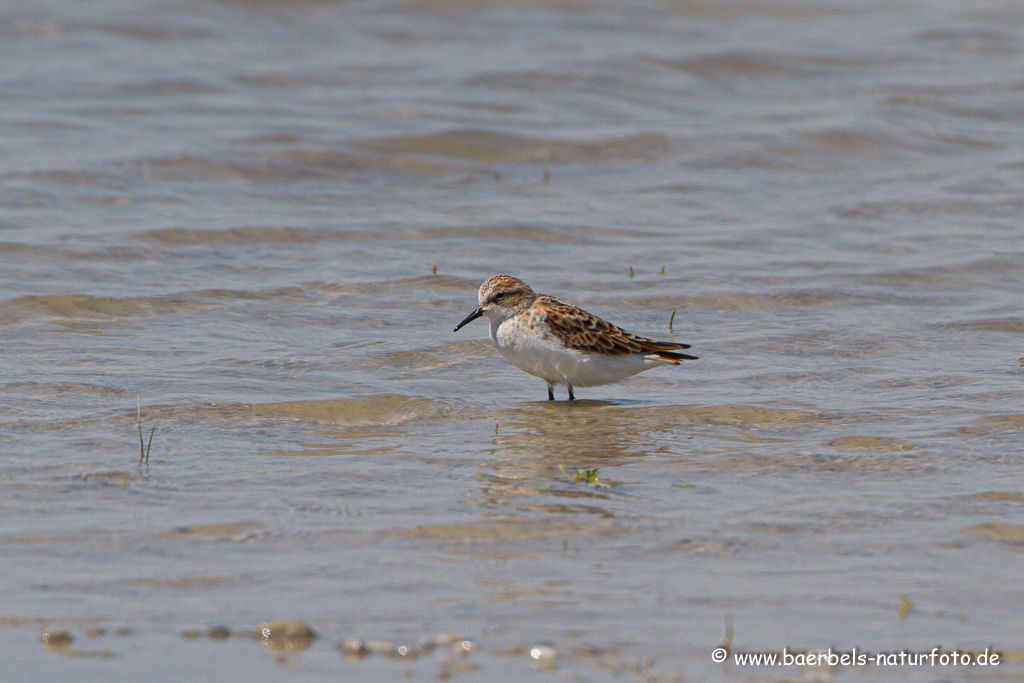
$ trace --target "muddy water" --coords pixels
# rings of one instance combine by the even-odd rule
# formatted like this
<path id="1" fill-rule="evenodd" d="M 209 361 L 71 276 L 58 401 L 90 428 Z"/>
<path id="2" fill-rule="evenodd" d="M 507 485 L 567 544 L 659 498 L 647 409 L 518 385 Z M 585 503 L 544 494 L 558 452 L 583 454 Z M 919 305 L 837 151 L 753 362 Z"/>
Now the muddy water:
<path id="1" fill-rule="evenodd" d="M 747 680 L 752 677 L 1014 679 L 1024 676 L 1024 482 L 1024 321 L 1023 9 L 1007 2 L 394 2 L 16 1 L 0 7 L 0 520 L 0 664 L 6 680 Z M 543 383 L 508 366 L 488 344 L 484 321 L 450 332 L 473 307 L 479 282 L 505 271 L 647 336 L 690 342 L 701 360 L 547 403 Z M 1000 667 L 743 668 L 712 663 L 711 650 L 726 640 L 734 651 L 1001 649 Z M 139 463 L 139 430 L 152 439 L 148 463 Z"/>

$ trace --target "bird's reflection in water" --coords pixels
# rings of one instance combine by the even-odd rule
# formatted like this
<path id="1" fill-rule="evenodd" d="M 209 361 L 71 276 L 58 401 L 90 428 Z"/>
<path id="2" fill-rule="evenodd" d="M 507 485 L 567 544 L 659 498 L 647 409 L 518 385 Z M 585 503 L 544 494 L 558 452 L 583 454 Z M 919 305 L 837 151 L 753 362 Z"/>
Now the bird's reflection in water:
<path id="1" fill-rule="evenodd" d="M 607 517 L 614 514 L 604 502 L 619 494 L 605 473 L 611 468 L 642 456 L 645 450 L 637 445 L 645 442 L 644 420 L 623 404 L 597 400 L 579 400 L 572 402 L 526 402 L 502 412 L 496 424 L 487 471 L 480 476 L 482 493 L 487 504 L 503 506 L 511 505 L 520 510 L 552 512 L 583 512 Z M 604 469 L 586 478 L 580 474 L 596 469 Z"/>
<path id="2" fill-rule="evenodd" d="M 498 421 L 493 451 L 497 457 L 526 456 L 541 460 L 539 466 L 592 466 L 623 459 L 629 455 L 637 430 L 629 424 L 636 421 L 627 409 L 614 402 L 581 399 L 571 403 L 567 401 L 547 402 L 525 402 L 503 412 Z"/>

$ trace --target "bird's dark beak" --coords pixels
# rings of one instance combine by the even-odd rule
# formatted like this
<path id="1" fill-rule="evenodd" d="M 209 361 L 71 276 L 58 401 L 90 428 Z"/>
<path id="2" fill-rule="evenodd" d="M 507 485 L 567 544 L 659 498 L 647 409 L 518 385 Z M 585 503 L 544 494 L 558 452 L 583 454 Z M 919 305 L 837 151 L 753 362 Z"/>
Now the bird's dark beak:
<path id="1" fill-rule="evenodd" d="M 484 315 L 483 307 L 479 307 L 470 314 L 455 327 L 453 332 L 456 332 L 463 327 L 474 320 Z"/>

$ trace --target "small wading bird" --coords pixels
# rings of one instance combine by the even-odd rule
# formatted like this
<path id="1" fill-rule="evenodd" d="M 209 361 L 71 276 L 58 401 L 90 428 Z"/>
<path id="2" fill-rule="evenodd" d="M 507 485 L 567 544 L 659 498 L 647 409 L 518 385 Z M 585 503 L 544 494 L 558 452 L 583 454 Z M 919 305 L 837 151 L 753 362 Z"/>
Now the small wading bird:
<path id="1" fill-rule="evenodd" d="M 455 327 L 455 332 L 479 317 L 486 316 L 490 323 L 490 338 L 505 359 L 524 372 L 539 377 L 547 383 L 548 400 L 554 400 L 553 386 L 560 385 L 567 387 L 569 401 L 574 399 L 574 387 L 587 387 L 614 383 L 646 370 L 666 364 L 679 365 L 681 360 L 696 360 L 697 357 L 677 352 L 691 347 L 687 344 L 656 341 L 635 335 L 581 309 L 551 296 L 536 293 L 522 281 L 508 275 L 497 275 L 482 283 L 478 295 L 479 307 Z"/>

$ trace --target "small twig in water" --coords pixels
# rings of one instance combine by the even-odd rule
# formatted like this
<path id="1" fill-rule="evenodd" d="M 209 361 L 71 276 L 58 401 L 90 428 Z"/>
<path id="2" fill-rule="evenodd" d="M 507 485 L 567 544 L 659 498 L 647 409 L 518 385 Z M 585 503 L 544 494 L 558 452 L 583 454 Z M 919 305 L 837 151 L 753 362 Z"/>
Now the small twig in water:
<path id="1" fill-rule="evenodd" d="M 670 333 L 674 333 L 673 326 L 674 317 L 676 312 L 674 308 L 670 317 L 669 325 L 669 329 Z"/>
<path id="2" fill-rule="evenodd" d="M 144 442 L 141 421 L 141 397 L 137 394 L 137 421 L 140 443 L 140 454 L 139 465 L 144 463 L 148 465 L 149 457 L 152 441 L 155 431 L 155 425 L 151 430 L 147 444 Z"/>
<path id="3" fill-rule="evenodd" d="M 722 646 L 729 650 L 735 634 L 734 624 L 731 615 L 727 615 L 725 619 L 725 635 L 721 642 Z"/>
<path id="4" fill-rule="evenodd" d="M 140 445 L 140 464 L 144 456 L 143 439 L 142 429 L 141 422 L 141 396 L 137 394 L 137 425 L 139 433 Z"/>
<path id="5" fill-rule="evenodd" d="M 628 276 L 629 278 L 633 278 L 634 276 L 634 272 L 631 266 L 630 266 L 628 270 Z"/>

